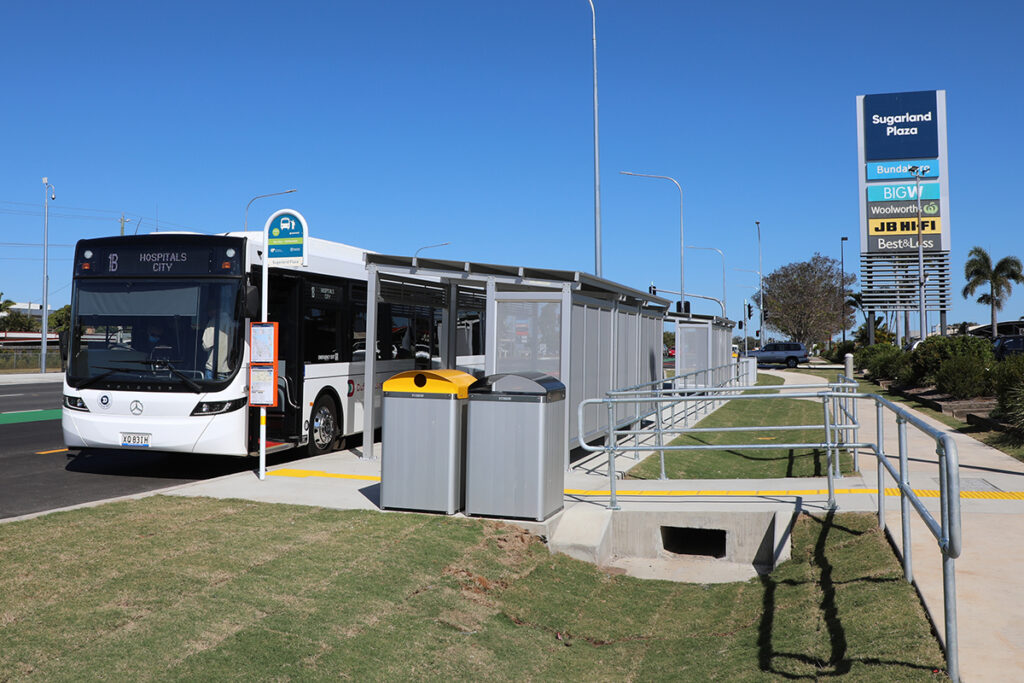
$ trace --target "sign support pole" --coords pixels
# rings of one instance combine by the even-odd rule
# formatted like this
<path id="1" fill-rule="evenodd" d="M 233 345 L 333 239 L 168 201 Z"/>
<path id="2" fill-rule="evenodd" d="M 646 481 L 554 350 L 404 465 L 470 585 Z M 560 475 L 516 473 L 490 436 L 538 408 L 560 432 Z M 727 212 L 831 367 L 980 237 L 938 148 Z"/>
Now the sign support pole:
<path id="1" fill-rule="evenodd" d="M 261 322 L 266 323 L 268 316 L 269 255 L 268 242 L 269 228 L 271 221 L 268 220 L 264 227 L 263 238 L 263 260 L 261 287 Z M 259 446 L 259 457 L 258 476 L 259 480 L 265 480 L 266 474 L 266 421 L 267 411 L 265 406 L 261 406 L 260 411 Z"/>
<path id="2" fill-rule="evenodd" d="M 261 301 L 262 323 L 268 323 L 269 267 L 272 260 L 277 265 L 297 266 L 304 267 L 308 265 L 308 226 L 304 217 L 295 210 L 283 209 L 272 214 L 265 223 L 263 233 L 263 244 Z M 258 478 L 263 481 L 266 476 L 266 406 L 261 406 L 259 438 L 260 444 Z M 272 390 L 276 392 L 276 385 Z M 276 367 L 277 358 L 274 362 Z"/>

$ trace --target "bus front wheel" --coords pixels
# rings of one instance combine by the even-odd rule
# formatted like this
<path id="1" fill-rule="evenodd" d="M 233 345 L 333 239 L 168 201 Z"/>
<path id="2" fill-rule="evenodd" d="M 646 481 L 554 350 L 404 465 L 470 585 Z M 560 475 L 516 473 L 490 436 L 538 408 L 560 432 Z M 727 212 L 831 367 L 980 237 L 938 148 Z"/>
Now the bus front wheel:
<path id="1" fill-rule="evenodd" d="M 310 420 L 310 431 L 308 447 L 311 455 L 320 455 L 334 450 L 339 432 L 338 425 L 337 409 L 331 397 L 325 394 L 320 396 L 315 403 Z"/>

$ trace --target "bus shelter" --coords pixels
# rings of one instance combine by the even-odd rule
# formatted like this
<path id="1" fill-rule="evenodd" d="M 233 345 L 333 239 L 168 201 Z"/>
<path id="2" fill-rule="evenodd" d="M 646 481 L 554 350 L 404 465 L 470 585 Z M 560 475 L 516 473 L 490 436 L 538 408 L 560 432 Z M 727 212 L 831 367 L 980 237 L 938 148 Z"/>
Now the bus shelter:
<path id="1" fill-rule="evenodd" d="M 716 316 L 667 312 L 665 322 L 674 325 L 676 342 L 675 371 L 677 376 L 688 374 L 695 376 L 698 383 L 714 385 L 720 384 L 729 378 L 731 371 L 726 367 L 735 361 L 732 356 L 732 334 L 735 323 L 725 318 Z M 704 371 L 708 371 L 706 375 L 701 375 Z"/>
<path id="2" fill-rule="evenodd" d="M 608 415 L 595 412 L 585 415 L 586 424 L 578 425 L 577 407 L 582 400 L 602 397 L 609 391 L 662 379 L 662 330 L 669 301 L 639 290 L 581 272 L 510 266 L 365 253 L 368 302 L 400 301 L 410 297 L 441 311 L 439 325 L 440 367 L 466 371 L 478 376 L 535 370 L 557 377 L 567 388 L 564 413 L 566 439 L 564 459 L 568 469 L 570 450 L 581 443 L 598 438 L 607 432 Z M 364 405 L 380 406 L 381 389 L 375 383 L 376 353 L 365 354 Z M 378 348 L 377 305 L 367 305 L 366 349 Z M 621 406 L 615 416 L 618 427 L 636 421 L 638 407 Z M 375 433 L 375 411 L 363 409 L 364 435 Z"/>

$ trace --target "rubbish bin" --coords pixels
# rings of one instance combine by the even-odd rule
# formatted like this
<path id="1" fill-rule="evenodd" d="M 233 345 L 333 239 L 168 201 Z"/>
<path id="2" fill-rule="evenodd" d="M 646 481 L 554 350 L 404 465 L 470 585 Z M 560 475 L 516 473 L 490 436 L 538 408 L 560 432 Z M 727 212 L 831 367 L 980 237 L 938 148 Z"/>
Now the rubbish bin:
<path id="1" fill-rule="evenodd" d="M 468 387 L 476 380 L 473 376 L 457 370 L 414 370 L 398 374 L 383 383 L 381 484 L 380 499 L 382 509 L 392 508 L 455 514 L 464 507 L 465 417 Z"/>
<path id="2" fill-rule="evenodd" d="M 543 520 L 563 508 L 565 429 L 565 386 L 557 379 L 538 371 L 492 375 L 479 380 L 470 388 L 468 414 L 466 480 L 466 514 Z"/>

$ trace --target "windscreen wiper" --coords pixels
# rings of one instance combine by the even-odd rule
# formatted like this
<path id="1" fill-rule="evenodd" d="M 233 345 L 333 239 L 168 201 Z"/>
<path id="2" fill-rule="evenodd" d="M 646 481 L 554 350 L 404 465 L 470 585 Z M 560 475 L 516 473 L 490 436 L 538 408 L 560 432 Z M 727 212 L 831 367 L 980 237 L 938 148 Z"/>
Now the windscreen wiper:
<path id="1" fill-rule="evenodd" d="M 171 372 L 174 376 L 178 378 L 195 393 L 203 393 L 203 388 L 190 377 L 175 367 L 173 363 L 178 361 L 172 361 L 168 359 L 151 359 L 149 360 L 132 361 L 144 364 L 151 365 L 154 370 L 158 370 L 165 369 Z"/>
<path id="2" fill-rule="evenodd" d="M 133 373 L 137 373 L 138 369 L 132 368 L 97 366 L 97 369 L 102 369 L 107 371 L 89 378 L 76 387 L 78 389 L 83 389 L 96 383 L 102 380 L 116 372 Z"/>

